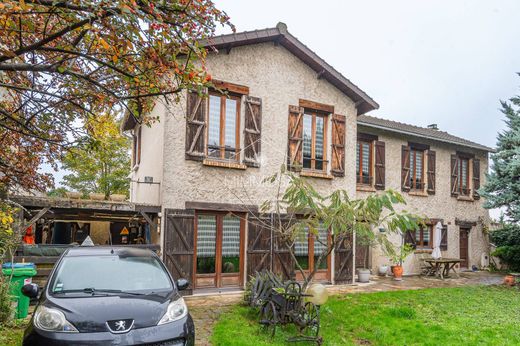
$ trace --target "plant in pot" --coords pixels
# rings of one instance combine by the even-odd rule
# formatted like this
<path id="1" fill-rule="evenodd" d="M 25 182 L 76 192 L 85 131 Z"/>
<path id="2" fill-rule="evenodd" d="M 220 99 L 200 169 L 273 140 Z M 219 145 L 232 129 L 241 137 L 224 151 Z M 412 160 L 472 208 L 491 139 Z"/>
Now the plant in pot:
<path id="1" fill-rule="evenodd" d="M 414 252 L 414 247 L 409 244 L 405 244 L 400 247 L 389 253 L 389 257 L 394 264 L 392 267 L 392 271 L 394 275 L 394 280 L 398 281 L 402 281 L 403 268 L 402 266 L 403 262 L 410 254 Z"/>
<path id="2" fill-rule="evenodd" d="M 357 246 L 360 246 L 364 248 L 363 255 L 363 265 L 364 267 L 357 269 L 358 277 L 358 281 L 361 283 L 369 283 L 370 279 L 371 272 L 369 268 L 369 251 L 370 247 L 374 244 L 374 239 L 364 234 L 357 234 Z"/>

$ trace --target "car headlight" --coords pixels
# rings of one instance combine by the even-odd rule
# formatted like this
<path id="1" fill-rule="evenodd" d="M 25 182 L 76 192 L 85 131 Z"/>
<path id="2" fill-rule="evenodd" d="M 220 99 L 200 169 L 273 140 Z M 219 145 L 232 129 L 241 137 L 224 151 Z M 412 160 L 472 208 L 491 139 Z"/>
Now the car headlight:
<path id="1" fill-rule="evenodd" d="M 158 325 L 169 323 L 180 319 L 186 316 L 188 312 L 188 309 L 182 297 L 174 301 L 169 304 L 166 312 L 159 322 Z"/>
<path id="2" fill-rule="evenodd" d="M 33 323 L 36 328 L 47 331 L 60 332 L 72 332 L 77 333 L 78 331 L 71 323 L 67 321 L 64 314 L 59 310 L 47 307 L 40 305 L 36 310 L 34 316 Z"/>

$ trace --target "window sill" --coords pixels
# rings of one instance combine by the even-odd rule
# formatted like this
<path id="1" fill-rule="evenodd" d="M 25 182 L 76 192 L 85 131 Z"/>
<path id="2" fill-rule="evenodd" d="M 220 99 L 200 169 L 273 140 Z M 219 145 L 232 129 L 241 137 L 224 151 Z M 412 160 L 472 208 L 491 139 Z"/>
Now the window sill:
<path id="1" fill-rule="evenodd" d="M 416 249 L 414 252 L 414 254 L 422 254 L 426 253 L 431 254 L 433 251 L 433 249 Z"/>
<path id="2" fill-rule="evenodd" d="M 318 178 L 333 180 L 333 176 L 323 172 L 311 171 L 302 170 L 301 172 L 300 170 L 300 176 Z"/>
<path id="3" fill-rule="evenodd" d="M 430 195 L 427 192 L 423 191 L 418 191 L 410 190 L 409 193 L 409 195 L 423 197 L 427 197 Z"/>
<path id="4" fill-rule="evenodd" d="M 246 165 L 238 162 L 226 161 L 221 161 L 209 159 L 204 159 L 202 163 L 206 166 L 235 169 L 244 170 L 248 167 Z"/>
<path id="5" fill-rule="evenodd" d="M 457 200 L 461 201 L 465 201 L 472 202 L 475 200 L 472 197 L 468 196 L 457 196 Z"/>
<path id="6" fill-rule="evenodd" d="M 358 184 L 356 185 L 356 189 L 357 191 L 368 192 L 376 192 L 376 188 L 370 185 L 362 184 Z"/>

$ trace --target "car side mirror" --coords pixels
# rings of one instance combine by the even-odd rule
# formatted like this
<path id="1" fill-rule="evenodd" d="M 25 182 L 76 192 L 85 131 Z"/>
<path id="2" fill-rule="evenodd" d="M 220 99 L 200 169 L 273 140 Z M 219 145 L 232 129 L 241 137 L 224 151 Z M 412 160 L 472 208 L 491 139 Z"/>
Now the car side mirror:
<path id="1" fill-rule="evenodd" d="M 187 279 L 181 278 L 182 279 L 178 279 L 176 284 L 179 291 L 181 291 L 187 289 L 189 286 L 189 281 Z"/>
<path id="2" fill-rule="evenodd" d="M 30 283 L 25 285 L 21 288 L 21 290 L 22 294 L 30 298 L 37 298 L 39 290 L 38 284 Z"/>

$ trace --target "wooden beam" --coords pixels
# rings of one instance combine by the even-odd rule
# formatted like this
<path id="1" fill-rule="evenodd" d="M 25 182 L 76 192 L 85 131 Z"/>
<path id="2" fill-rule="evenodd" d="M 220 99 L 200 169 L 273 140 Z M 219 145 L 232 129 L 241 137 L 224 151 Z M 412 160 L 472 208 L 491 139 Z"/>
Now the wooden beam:
<path id="1" fill-rule="evenodd" d="M 334 112 L 334 106 L 307 100 L 303 99 L 299 99 L 299 106 L 302 107 L 309 109 L 321 111 L 331 114 L 335 113 Z"/>
<path id="2" fill-rule="evenodd" d="M 31 226 L 38 220 L 46 213 L 48 212 L 50 208 L 48 207 L 46 207 L 42 209 L 26 223 L 24 221 L 22 224 L 21 231 L 24 231 Z"/>
<path id="3" fill-rule="evenodd" d="M 156 232 L 158 227 L 157 223 L 153 222 L 153 220 L 144 212 L 140 211 L 140 213 L 144 218 L 150 226 L 153 231 Z"/>
<path id="4" fill-rule="evenodd" d="M 199 202 L 195 202 L 187 201 L 185 204 L 186 209 L 190 209 L 212 211 L 237 212 L 251 212 L 258 213 L 258 206 L 254 205 L 237 204 L 223 203 Z"/>

